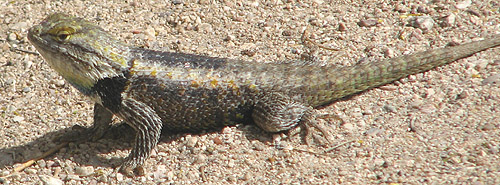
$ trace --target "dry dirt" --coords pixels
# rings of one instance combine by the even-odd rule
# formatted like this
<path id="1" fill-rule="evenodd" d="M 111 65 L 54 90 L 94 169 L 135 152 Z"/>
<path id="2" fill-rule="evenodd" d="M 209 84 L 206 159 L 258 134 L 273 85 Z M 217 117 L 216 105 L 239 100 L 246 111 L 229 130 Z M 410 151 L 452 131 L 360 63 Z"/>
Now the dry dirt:
<path id="1" fill-rule="evenodd" d="M 73 125 L 91 126 L 92 118 L 92 104 L 51 69 L 35 51 L 26 38 L 27 30 L 51 13 L 63 12 L 95 22 L 113 35 L 130 44 L 158 50 L 182 52 L 262 62 L 296 60 L 309 51 L 301 41 L 303 30 L 309 26 L 310 39 L 326 47 L 341 49 L 337 52 L 321 48 L 314 53 L 325 65 L 346 66 L 362 62 L 375 62 L 382 59 L 486 38 L 491 35 L 500 33 L 500 4 L 497 0 L 465 1 L 438 0 L 432 1 L 330 1 L 324 0 L 302 1 L 288 0 L 223 2 L 208 0 L 191 1 L 187 0 L 115 2 L 99 1 L 0 1 L 0 177 L 0 184 L 61 184 L 114 184 L 137 183 L 150 184 L 163 183 L 186 184 L 360 184 L 392 183 L 397 184 L 500 184 L 500 48 L 491 49 L 425 73 L 411 76 L 396 82 L 335 103 L 322 109 L 321 112 L 336 114 L 344 120 L 344 125 L 332 120 L 325 124 L 330 134 L 332 151 L 322 153 L 329 148 L 304 145 L 299 136 L 292 136 L 290 140 L 283 134 L 268 134 L 253 125 L 240 125 L 200 134 L 165 134 L 156 151 L 146 164 L 147 173 L 144 177 L 129 178 L 117 173 L 115 168 L 131 149 L 132 132 L 124 126 L 117 126 L 109 136 L 96 142 L 73 144 L 16 174 L 10 174 L 10 170 L 25 161 L 35 157 L 55 146 L 53 139 L 71 130 Z M 422 24 L 414 23 L 413 19 L 418 19 Z"/>

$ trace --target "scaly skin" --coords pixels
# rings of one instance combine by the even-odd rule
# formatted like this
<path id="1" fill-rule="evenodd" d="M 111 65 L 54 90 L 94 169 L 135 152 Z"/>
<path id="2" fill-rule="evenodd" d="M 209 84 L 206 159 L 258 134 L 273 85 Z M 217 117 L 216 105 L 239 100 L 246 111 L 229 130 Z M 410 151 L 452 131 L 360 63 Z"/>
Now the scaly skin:
<path id="1" fill-rule="evenodd" d="M 423 72 L 484 50 L 500 45 L 500 34 L 485 40 L 447 48 L 431 50 L 374 63 L 369 63 L 341 68 L 291 64 L 265 64 L 187 54 L 156 51 L 129 46 L 115 39 L 101 28 L 85 20 L 62 14 L 53 14 L 29 30 L 28 38 L 53 69 L 84 94 L 95 101 L 94 139 L 99 138 L 109 126 L 113 115 L 119 116 L 137 131 L 135 146 L 119 170 L 128 175 L 134 175 L 133 171 L 143 173 L 142 165 L 158 142 L 161 129 L 195 131 L 226 126 L 244 122 L 253 122 L 266 131 L 277 132 L 288 130 L 298 125 L 315 126 L 314 108 L 362 91 L 389 83 L 412 74 Z"/>

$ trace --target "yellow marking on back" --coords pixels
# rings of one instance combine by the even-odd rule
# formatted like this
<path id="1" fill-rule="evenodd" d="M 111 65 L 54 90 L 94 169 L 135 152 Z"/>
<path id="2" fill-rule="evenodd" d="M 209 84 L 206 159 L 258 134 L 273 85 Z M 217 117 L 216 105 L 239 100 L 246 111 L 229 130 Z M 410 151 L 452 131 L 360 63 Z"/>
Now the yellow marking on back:
<path id="1" fill-rule="evenodd" d="M 151 71 L 150 75 L 152 76 L 156 76 L 157 74 L 157 69 L 155 68 Z"/>
<path id="2" fill-rule="evenodd" d="M 214 80 L 211 80 L 210 84 L 211 84 L 213 88 L 216 88 L 218 85 L 218 80 L 216 79 L 212 79 Z"/>
<path id="3" fill-rule="evenodd" d="M 191 83 L 191 87 L 197 88 L 201 85 L 200 84 L 198 81 L 194 80 L 192 80 Z"/>

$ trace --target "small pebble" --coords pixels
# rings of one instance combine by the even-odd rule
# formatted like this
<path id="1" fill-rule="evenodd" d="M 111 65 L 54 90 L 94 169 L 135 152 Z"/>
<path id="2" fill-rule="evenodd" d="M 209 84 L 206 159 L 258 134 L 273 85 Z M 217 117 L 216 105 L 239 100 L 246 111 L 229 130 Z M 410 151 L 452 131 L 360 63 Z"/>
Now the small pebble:
<path id="1" fill-rule="evenodd" d="M 71 174 L 69 174 L 63 179 L 68 180 L 81 180 L 81 178 L 77 175 Z"/>
<path id="2" fill-rule="evenodd" d="M 205 162 L 206 160 L 206 156 L 203 154 L 200 154 L 196 155 L 194 160 L 193 163 L 196 164 L 200 164 Z"/>
<path id="3" fill-rule="evenodd" d="M 339 23 L 338 30 L 339 31 L 343 32 L 347 31 L 347 28 L 345 24 L 343 23 Z"/>
<path id="4" fill-rule="evenodd" d="M 226 37 L 224 39 L 224 41 L 231 41 L 235 40 L 235 36 L 230 34 L 226 35 Z"/>
<path id="5" fill-rule="evenodd" d="M 219 145 L 224 143 L 223 142 L 219 137 L 218 137 L 217 137 L 213 138 L 214 145 L 215 144 Z"/>
<path id="6" fill-rule="evenodd" d="M 266 147 L 262 142 L 256 141 L 254 142 L 253 143 L 253 149 L 259 151 L 263 151 Z"/>
<path id="7" fill-rule="evenodd" d="M 427 89 L 425 94 L 425 98 L 429 98 L 435 95 L 436 93 L 434 89 Z"/>
<path id="8" fill-rule="evenodd" d="M 172 2 L 171 0 L 172 4 L 176 5 L 180 5 L 184 3 L 183 2 L 182 0 L 172 0 Z"/>
<path id="9" fill-rule="evenodd" d="M 15 23 L 11 28 L 11 29 L 16 30 L 18 30 L 23 31 L 28 29 L 29 28 L 29 24 L 26 22 L 17 22 L 19 23 Z"/>
<path id="10" fill-rule="evenodd" d="M 154 173 L 153 171 L 153 175 L 154 179 L 159 179 L 164 178 L 167 174 L 167 170 L 165 165 L 159 165 L 158 164 L 157 169 Z"/>
<path id="11" fill-rule="evenodd" d="M 397 3 L 399 4 L 396 4 L 394 10 L 400 13 L 404 13 L 408 12 L 408 10 L 407 6 L 405 6 L 401 4 Z"/>
<path id="12" fill-rule="evenodd" d="M 457 3 L 455 7 L 458 9 L 463 10 L 470 6 L 472 3 L 472 1 L 470 0 L 465 0 L 463 1 L 462 1 L 458 3 Z"/>
<path id="13" fill-rule="evenodd" d="M 381 159 L 375 159 L 374 162 L 375 165 L 378 166 L 382 166 L 387 162 L 385 160 Z"/>
<path id="14" fill-rule="evenodd" d="M 24 65 L 25 70 L 26 69 L 30 69 L 32 65 L 32 61 L 27 60 L 28 61 L 26 61 L 23 63 Z"/>
<path id="15" fill-rule="evenodd" d="M 492 130 L 496 128 L 496 127 L 495 125 L 491 123 L 489 123 L 479 126 L 479 129 L 485 131 Z"/>
<path id="16" fill-rule="evenodd" d="M 393 50 L 390 48 L 386 48 L 384 51 L 384 57 L 390 58 L 394 57 L 394 50 Z"/>
<path id="17" fill-rule="evenodd" d="M 29 174 L 36 174 L 37 170 L 36 170 L 32 168 L 29 168 L 25 169 L 25 172 Z"/>
<path id="18" fill-rule="evenodd" d="M 12 120 L 15 122 L 20 122 L 24 120 L 24 117 L 18 116 L 14 116 L 14 118 Z"/>
<path id="19" fill-rule="evenodd" d="M 282 33 L 283 36 L 291 36 L 292 35 L 292 31 L 290 30 L 284 30 Z"/>
<path id="20" fill-rule="evenodd" d="M 119 173 L 116 173 L 116 179 L 119 181 L 123 181 L 124 177 L 123 174 Z"/>
<path id="21" fill-rule="evenodd" d="M 393 113 L 391 112 L 396 112 L 397 110 L 393 105 L 387 104 L 388 105 L 384 105 L 384 109 L 388 112 Z"/>
<path id="22" fill-rule="evenodd" d="M 365 20 L 362 20 L 357 23 L 359 25 L 357 26 L 364 27 L 371 27 L 377 25 L 378 21 L 374 19 L 368 19 L 370 20 L 363 19 Z"/>
<path id="23" fill-rule="evenodd" d="M 392 85 L 386 85 L 379 87 L 379 89 L 389 91 L 393 91 L 398 89 L 398 86 Z"/>
<path id="24" fill-rule="evenodd" d="M 65 80 L 57 80 L 55 83 L 55 84 L 57 87 L 61 87 L 64 86 L 65 82 Z"/>
<path id="25" fill-rule="evenodd" d="M 13 41 L 17 41 L 17 34 L 13 33 L 9 33 L 11 34 L 8 34 L 7 40 L 13 42 Z"/>
<path id="26" fill-rule="evenodd" d="M 417 99 L 411 103 L 410 106 L 413 108 L 417 109 L 421 107 L 423 103 L 423 101 L 419 99 Z"/>
<path id="27" fill-rule="evenodd" d="M 190 136 L 191 137 L 186 138 L 186 146 L 189 147 L 193 147 L 197 144 L 198 140 L 198 137 L 194 137 Z"/>
<path id="28" fill-rule="evenodd" d="M 31 88 L 29 87 L 24 87 L 22 91 L 25 93 L 27 93 L 31 91 Z"/>
<path id="29" fill-rule="evenodd" d="M 417 79 L 416 75 L 412 75 L 408 76 L 407 80 L 409 81 L 407 82 L 415 82 Z"/>
<path id="30" fill-rule="evenodd" d="M 98 179 L 99 182 L 107 183 L 108 181 L 107 175 L 103 174 L 99 176 Z"/>
<path id="31" fill-rule="evenodd" d="M 45 175 L 39 175 L 40 180 L 44 183 L 42 184 L 49 185 L 62 185 L 63 183 L 63 181 L 62 180 L 51 176 Z"/>
<path id="32" fill-rule="evenodd" d="M 371 136 L 375 136 L 385 131 L 382 129 L 376 128 L 372 128 L 365 132 L 366 135 Z"/>
<path id="33" fill-rule="evenodd" d="M 455 25 L 456 20 L 456 16 L 455 14 L 451 14 L 446 16 L 442 18 L 441 17 L 441 21 L 440 26 L 443 27 L 450 27 Z"/>
<path id="34" fill-rule="evenodd" d="M 354 125 L 350 123 L 346 123 L 342 125 L 343 128 L 350 131 L 354 130 Z"/>
<path id="35" fill-rule="evenodd" d="M 93 167 L 89 166 L 85 167 L 76 166 L 74 171 L 75 173 L 75 175 L 84 176 L 88 176 L 94 173 L 94 171 Z"/>
<path id="36" fill-rule="evenodd" d="M 213 29 L 211 24 L 205 23 L 203 23 L 197 26 L 197 31 L 201 32 L 208 33 L 212 32 Z"/>
<path id="37" fill-rule="evenodd" d="M 16 82 L 17 81 L 13 78 L 8 78 L 5 82 L 6 85 L 14 85 Z"/>
<path id="38" fill-rule="evenodd" d="M 173 180 L 175 176 L 175 173 L 172 171 L 168 171 L 166 174 L 166 178 L 169 180 Z"/>
<path id="39" fill-rule="evenodd" d="M 430 11 L 428 7 L 426 6 L 418 6 L 417 9 L 418 14 L 419 13 L 428 14 Z"/>
<path id="40" fill-rule="evenodd" d="M 424 32 L 425 33 L 429 32 L 433 28 L 434 24 L 434 20 L 430 17 L 428 16 L 417 16 L 419 17 L 414 17 L 411 19 L 410 20 L 410 25 L 411 25 L 416 28 L 418 28 Z"/>
<path id="41" fill-rule="evenodd" d="M 486 85 L 490 84 L 494 85 L 495 84 L 500 84 L 500 74 L 496 74 L 491 76 L 490 76 L 486 78 L 482 81 L 482 85 Z"/>
<path id="42" fill-rule="evenodd" d="M 373 113 L 373 111 L 369 109 L 368 109 L 364 111 L 363 114 L 364 115 L 372 115 Z"/>

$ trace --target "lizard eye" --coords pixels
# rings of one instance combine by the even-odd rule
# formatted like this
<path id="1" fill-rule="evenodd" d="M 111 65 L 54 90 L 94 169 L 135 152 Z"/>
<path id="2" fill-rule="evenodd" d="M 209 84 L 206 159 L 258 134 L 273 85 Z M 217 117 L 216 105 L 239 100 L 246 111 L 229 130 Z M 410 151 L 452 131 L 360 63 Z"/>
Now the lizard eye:
<path id="1" fill-rule="evenodd" d="M 67 41 L 70 37 L 70 33 L 66 31 L 59 31 L 61 32 L 57 33 L 57 37 L 59 41 Z"/>

